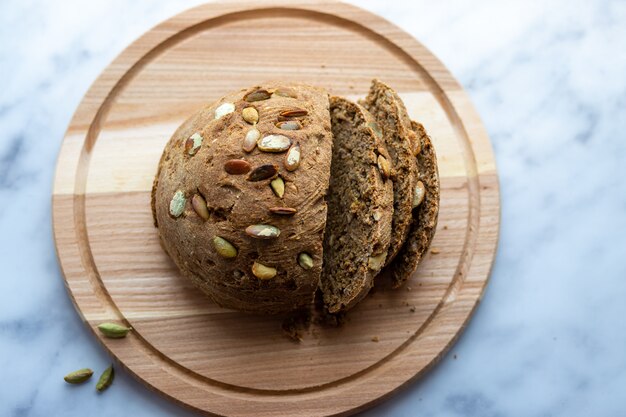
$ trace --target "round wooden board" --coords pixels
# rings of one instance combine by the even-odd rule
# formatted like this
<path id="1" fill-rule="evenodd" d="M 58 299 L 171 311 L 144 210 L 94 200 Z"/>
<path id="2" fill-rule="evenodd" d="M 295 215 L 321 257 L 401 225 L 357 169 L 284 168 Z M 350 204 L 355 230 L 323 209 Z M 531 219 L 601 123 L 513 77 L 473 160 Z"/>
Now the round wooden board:
<path id="1" fill-rule="evenodd" d="M 54 233 L 59 257 L 69 292 L 80 314 L 92 330 L 102 321 L 124 321 L 135 329 L 125 340 L 106 339 L 94 332 L 119 363 L 150 387 L 180 403 L 212 415 L 301 416 L 349 414 L 372 405 L 426 371 L 446 352 L 468 321 L 485 288 L 496 249 L 499 224 L 499 196 L 497 175 L 489 139 L 468 97 L 446 68 L 416 40 L 381 18 L 355 7 L 331 1 L 288 2 L 212 3 L 189 10 L 155 27 L 126 49 L 98 78 L 80 104 L 69 126 L 59 157 L 53 196 Z M 339 329 L 313 325 L 298 344 L 282 335 L 281 318 L 251 316 L 216 307 L 181 278 L 159 245 L 150 210 L 150 188 L 163 147 L 178 125 L 199 107 L 231 91 L 269 79 L 300 80 L 328 88 L 332 93 L 357 98 L 365 94 L 373 77 L 383 79 L 400 93 L 412 118 L 422 122 L 431 135 L 438 155 L 441 180 L 441 203 L 438 229 L 429 252 L 405 289 L 391 290 L 383 284 L 348 315 L 348 322 Z"/>

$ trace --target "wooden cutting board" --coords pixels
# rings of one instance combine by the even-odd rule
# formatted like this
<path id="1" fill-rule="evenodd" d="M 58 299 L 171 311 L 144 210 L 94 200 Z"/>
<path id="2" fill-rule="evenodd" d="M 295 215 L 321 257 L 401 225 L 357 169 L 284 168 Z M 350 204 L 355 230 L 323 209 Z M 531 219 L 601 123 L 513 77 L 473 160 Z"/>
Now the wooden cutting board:
<path id="1" fill-rule="evenodd" d="M 384 19 L 352 6 L 324 0 L 299 2 L 235 2 L 207 4 L 185 12 L 155 27 L 127 48 L 98 78 L 79 105 L 68 129 L 59 155 L 53 198 L 54 234 L 66 285 L 80 315 L 92 331 L 102 321 L 121 321 L 135 328 L 126 339 L 105 339 L 94 333 L 122 366 L 151 388 L 179 403 L 209 414 L 236 416 L 301 416 L 350 414 L 376 403 L 425 372 L 442 357 L 466 325 L 485 288 L 496 249 L 499 224 L 499 196 L 497 175 L 489 139 L 466 93 L 443 65 L 417 41 Z M 347 324 L 338 328 L 312 325 L 299 344 L 288 339 L 281 330 L 281 318 L 252 316 L 216 307 L 181 278 L 159 245 L 150 212 L 150 188 L 163 147 L 179 124 L 198 108 L 224 94 L 269 79 L 304 81 L 328 88 L 332 93 L 357 98 L 365 94 L 374 76 L 388 83 L 400 93 L 412 118 L 422 122 L 431 135 L 438 155 L 442 188 L 439 225 L 430 251 L 405 288 L 393 291 L 384 284 L 349 314 Z"/>

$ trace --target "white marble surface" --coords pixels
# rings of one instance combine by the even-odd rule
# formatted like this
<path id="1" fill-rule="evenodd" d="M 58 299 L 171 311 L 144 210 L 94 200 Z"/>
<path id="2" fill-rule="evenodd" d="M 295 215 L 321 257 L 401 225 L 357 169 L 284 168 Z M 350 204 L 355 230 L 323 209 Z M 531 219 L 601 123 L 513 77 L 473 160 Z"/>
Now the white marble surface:
<path id="1" fill-rule="evenodd" d="M 432 372 L 391 400 L 367 412 L 366 416 L 626 416 L 626 75 L 626 1 L 445 1 L 369 1 L 358 4 L 400 25 L 437 54 L 469 91 L 493 140 L 500 175 L 502 199 L 502 226 L 498 256 L 484 300 L 459 342 Z M 0 416 L 187 416 L 196 415 L 158 397 L 121 370 L 112 389 L 98 396 L 91 385 L 72 387 L 61 381 L 65 372 L 88 365 L 100 372 L 111 360 L 79 319 L 65 291 L 55 255 L 51 232 L 50 195 L 56 155 L 66 126 L 86 89 L 109 61 L 139 35 L 158 22 L 199 2 L 95 0 L 83 1 L 3 0 L 0 4 L 0 326 Z"/>

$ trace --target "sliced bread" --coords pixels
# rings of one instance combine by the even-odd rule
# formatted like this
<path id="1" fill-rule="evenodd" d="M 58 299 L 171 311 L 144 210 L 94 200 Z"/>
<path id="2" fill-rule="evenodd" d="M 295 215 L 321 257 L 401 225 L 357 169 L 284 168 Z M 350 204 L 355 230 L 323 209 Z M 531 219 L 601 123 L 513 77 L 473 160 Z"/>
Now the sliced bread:
<path id="1" fill-rule="evenodd" d="M 329 312 L 334 313 L 351 308 L 367 294 L 372 286 L 373 279 L 385 263 L 391 237 L 391 230 L 393 199 L 393 185 L 389 177 L 391 168 L 388 154 L 381 136 L 375 132 L 379 129 L 369 112 L 359 105 L 339 97 L 330 97 L 331 126 L 333 135 L 333 146 L 329 190 L 327 199 L 328 211 L 323 248 L 323 264 L 320 286 L 325 304 Z"/>
<path id="2" fill-rule="evenodd" d="M 422 125 L 412 121 L 412 128 L 416 135 L 415 149 L 419 152 L 416 157 L 418 169 L 418 180 L 416 188 L 415 205 L 413 212 L 413 221 L 406 241 L 397 256 L 387 267 L 391 272 L 394 287 L 400 287 L 412 274 L 430 245 L 436 228 L 439 210 L 440 186 L 437 165 L 436 154 L 430 139 Z"/>
<path id="3" fill-rule="evenodd" d="M 394 168 L 393 179 L 393 188 L 394 198 L 392 224 L 393 233 L 391 239 L 386 264 L 389 264 L 400 250 L 408 235 L 412 222 L 412 213 L 415 188 L 417 181 L 417 162 L 412 147 L 412 143 L 415 139 L 415 133 L 412 128 L 410 119 L 404 104 L 396 92 L 390 87 L 381 81 L 373 79 L 369 93 L 361 103 L 371 113 L 382 130 L 382 134 Z"/>

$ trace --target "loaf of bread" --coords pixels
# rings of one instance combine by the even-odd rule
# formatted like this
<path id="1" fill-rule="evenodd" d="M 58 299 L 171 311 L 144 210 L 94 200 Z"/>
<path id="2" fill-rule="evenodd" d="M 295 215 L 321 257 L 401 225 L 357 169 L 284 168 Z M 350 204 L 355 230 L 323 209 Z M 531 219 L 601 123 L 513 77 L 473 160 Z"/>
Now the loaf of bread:
<path id="1" fill-rule="evenodd" d="M 322 264 L 322 245 L 327 209 L 324 197 L 328 188 L 332 146 L 328 95 L 324 90 L 303 84 L 274 83 L 270 82 L 226 96 L 190 117 L 175 133 L 165 148 L 154 183 L 152 197 L 153 212 L 162 245 L 183 274 L 221 306 L 249 312 L 276 313 L 294 310 L 310 304 L 318 286 Z"/>
<path id="2" fill-rule="evenodd" d="M 398 287 L 410 277 L 430 244 L 436 226 L 439 204 L 439 183 L 434 149 L 422 125 L 411 121 L 400 97 L 387 84 L 374 80 L 369 94 L 360 105 L 339 97 L 330 97 L 324 89 L 300 83 L 268 82 L 230 94 L 194 114 L 176 130 L 163 152 L 152 189 L 152 212 L 162 246 L 184 276 L 221 306 L 247 312 L 273 314 L 309 307 L 318 292 L 327 312 L 336 313 L 350 309 L 366 296 L 380 270 L 386 266 Z"/>

